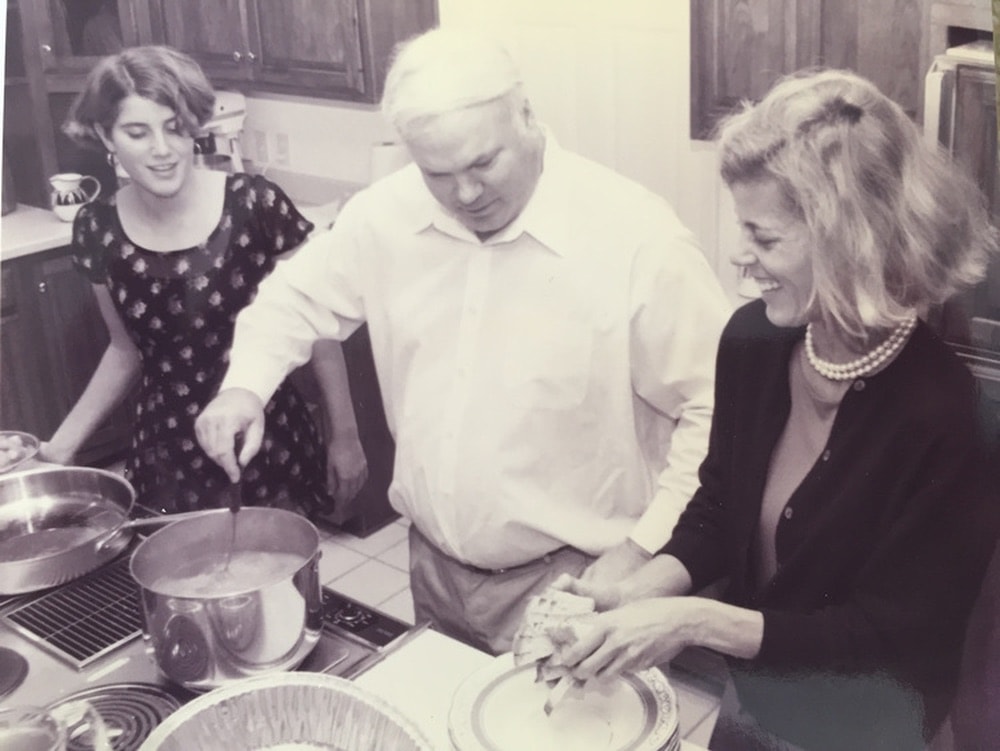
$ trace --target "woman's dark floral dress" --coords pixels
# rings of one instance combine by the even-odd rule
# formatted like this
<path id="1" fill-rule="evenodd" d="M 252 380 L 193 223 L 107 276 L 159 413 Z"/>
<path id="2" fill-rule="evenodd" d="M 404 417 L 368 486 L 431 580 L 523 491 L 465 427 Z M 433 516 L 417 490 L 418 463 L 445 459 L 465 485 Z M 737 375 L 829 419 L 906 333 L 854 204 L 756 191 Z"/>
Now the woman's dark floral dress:
<path id="1" fill-rule="evenodd" d="M 218 224 L 204 244 L 170 252 L 154 252 L 132 244 L 120 224 L 114 196 L 83 206 L 73 226 L 74 262 L 93 283 L 107 285 L 115 305 L 141 356 L 141 383 L 136 400 L 133 445 L 125 468 L 142 504 L 171 512 L 226 505 L 228 477 L 201 449 L 194 435 L 194 420 L 215 394 L 227 368 L 236 315 L 253 299 L 259 284 L 274 267 L 276 256 L 298 245 L 312 229 L 279 187 L 260 176 L 237 174 L 227 177 L 224 209 Z M 278 506 L 307 513 L 326 501 L 325 452 L 319 432 L 297 390 L 286 380 L 266 407 L 266 433 L 261 451 L 244 470 L 242 492 L 244 504 Z"/>

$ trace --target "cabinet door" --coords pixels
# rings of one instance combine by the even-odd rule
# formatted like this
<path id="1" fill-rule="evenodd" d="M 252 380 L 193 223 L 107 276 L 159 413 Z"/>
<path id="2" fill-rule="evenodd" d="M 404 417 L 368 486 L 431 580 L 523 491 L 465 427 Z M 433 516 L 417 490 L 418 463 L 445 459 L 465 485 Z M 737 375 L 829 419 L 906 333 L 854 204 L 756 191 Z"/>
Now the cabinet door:
<path id="1" fill-rule="evenodd" d="M 870 79 L 914 117 L 919 113 L 925 69 L 922 47 L 923 29 L 930 0 L 797 0 L 691 0 L 692 44 L 691 93 L 692 99 L 691 138 L 708 139 L 721 116 L 732 111 L 744 100 L 759 100 L 782 75 L 813 65 L 851 69 Z"/>
<path id="2" fill-rule="evenodd" d="M 250 77 L 252 55 L 247 33 L 247 19 L 244 0 L 151 0 L 150 15 L 154 38 L 186 53 L 198 60 L 208 77 L 228 80 L 244 80 Z M 284 1 L 272 4 L 277 8 L 286 6 Z"/>
<path id="3" fill-rule="evenodd" d="M 90 283 L 73 267 L 68 248 L 41 255 L 33 265 L 33 284 L 37 295 L 42 344 L 53 384 L 49 398 L 60 420 L 67 414 L 88 383 L 109 341 L 107 331 L 97 306 Z M 93 434 L 76 457 L 80 463 L 89 463 L 116 454 L 126 447 L 131 431 L 131 419 L 126 407 L 122 406 Z"/>
<path id="4" fill-rule="evenodd" d="M 5 261 L 0 268 L 2 276 L 2 291 L 0 295 L 0 429 L 21 430 L 46 440 L 58 425 L 59 415 L 51 398 L 53 388 L 45 359 L 44 349 L 38 345 L 41 340 L 36 301 L 28 261 Z"/>
<path id="5" fill-rule="evenodd" d="M 255 53 L 253 64 L 255 81 L 275 83 L 324 90 L 342 90 L 362 96 L 366 94 L 366 83 L 362 71 L 362 50 L 356 0 L 287 0 L 277 3 L 266 0 L 250 0 L 248 5 L 250 40 Z"/>
<path id="6" fill-rule="evenodd" d="M 102 57 L 138 43 L 138 31 L 132 0 L 36 0 L 21 6 L 31 6 L 41 48 L 43 69 L 48 73 L 63 74 L 85 74 Z"/>

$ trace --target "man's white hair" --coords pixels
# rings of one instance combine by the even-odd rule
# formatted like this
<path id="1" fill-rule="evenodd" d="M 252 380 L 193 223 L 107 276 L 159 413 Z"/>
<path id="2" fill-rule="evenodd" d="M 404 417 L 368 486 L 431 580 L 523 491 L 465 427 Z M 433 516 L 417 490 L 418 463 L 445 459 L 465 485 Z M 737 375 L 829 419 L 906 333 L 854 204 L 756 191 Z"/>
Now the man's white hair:
<path id="1" fill-rule="evenodd" d="M 387 75 L 382 102 L 382 111 L 387 120 L 404 136 L 409 129 L 439 115 L 497 99 L 519 88 L 522 83 L 521 74 L 513 59 L 503 45 L 493 38 L 476 33 L 438 28 L 397 45 L 392 64 Z"/>

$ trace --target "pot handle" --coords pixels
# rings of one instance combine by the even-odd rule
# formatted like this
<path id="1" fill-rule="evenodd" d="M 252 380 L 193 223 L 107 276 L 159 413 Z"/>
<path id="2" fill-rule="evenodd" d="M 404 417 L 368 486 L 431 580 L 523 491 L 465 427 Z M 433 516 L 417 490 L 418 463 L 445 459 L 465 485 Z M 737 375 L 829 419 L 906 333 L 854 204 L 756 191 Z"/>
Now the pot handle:
<path id="1" fill-rule="evenodd" d="M 228 511 L 225 509 L 206 509 L 200 510 L 155 516 L 125 521 L 115 526 L 96 539 L 94 543 L 96 550 L 100 551 L 121 533 L 129 529 L 146 526 L 166 525 L 184 519 L 201 517 Z"/>

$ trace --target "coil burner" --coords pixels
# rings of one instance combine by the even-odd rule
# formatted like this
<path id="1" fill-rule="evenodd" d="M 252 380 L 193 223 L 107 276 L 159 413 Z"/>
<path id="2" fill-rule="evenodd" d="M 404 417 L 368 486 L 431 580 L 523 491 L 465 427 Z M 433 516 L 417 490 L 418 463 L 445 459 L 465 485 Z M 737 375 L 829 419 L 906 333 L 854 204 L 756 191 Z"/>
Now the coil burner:
<path id="1" fill-rule="evenodd" d="M 156 726 L 177 709 L 191 696 L 177 693 L 153 683 L 109 683 L 81 691 L 64 698 L 53 706 L 84 700 L 94 707 L 105 723 L 110 741 L 116 751 L 136 751 Z M 68 740 L 67 751 L 93 751 L 89 726 L 83 725 Z"/>

